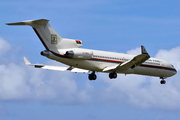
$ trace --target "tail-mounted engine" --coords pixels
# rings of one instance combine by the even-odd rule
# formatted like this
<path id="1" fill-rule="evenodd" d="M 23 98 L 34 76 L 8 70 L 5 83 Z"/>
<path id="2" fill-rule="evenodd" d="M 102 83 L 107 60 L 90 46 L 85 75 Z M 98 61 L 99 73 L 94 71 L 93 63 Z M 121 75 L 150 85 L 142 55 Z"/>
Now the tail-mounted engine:
<path id="1" fill-rule="evenodd" d="M 91 51 L 87 51 L 89 50 L 85 51 L 87 50 L 68 50 L 70 51 L 66 51 L 65 55 L 71 58 L 82 59 L 88 59 L 92 58 L 93 54 L 93 52 Z"/>
<path id="2" fill-rule="evenodd" d="M 49 57 L 48 56 L 50 55 L 50 51 L 47 50 L 41 51 L 40 55 L 41 54 L 43 56 Z"/>

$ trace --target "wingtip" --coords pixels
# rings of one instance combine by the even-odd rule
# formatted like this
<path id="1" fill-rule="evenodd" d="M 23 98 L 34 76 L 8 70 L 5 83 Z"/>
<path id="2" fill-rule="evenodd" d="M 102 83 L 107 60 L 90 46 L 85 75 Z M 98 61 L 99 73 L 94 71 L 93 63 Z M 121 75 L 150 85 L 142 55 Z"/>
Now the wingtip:
<path id="1" fill-rule="evenodd" d="M 142 44 L 141 47 L 142 54 L 148 54 L 144 46 Z"/>
<path id="2" fill-rule="evenodd" d="M 26 57 L 23 57 L 24 61 L 26 65 L 31 65 L 31 64 L 27 59 Z"/>

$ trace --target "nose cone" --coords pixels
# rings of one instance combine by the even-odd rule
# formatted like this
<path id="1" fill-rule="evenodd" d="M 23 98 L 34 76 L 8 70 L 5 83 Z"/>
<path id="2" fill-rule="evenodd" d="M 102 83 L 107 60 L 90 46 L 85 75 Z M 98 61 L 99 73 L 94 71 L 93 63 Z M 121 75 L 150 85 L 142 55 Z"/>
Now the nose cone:
<path id="1" fill-rule="evenodd" d="M 167 63 L 167 67 L 169 67 L 169 69 L 171 72 L 170 71 L 171 76 L 175 75 L 177 72 L 177 71 L 173 65 L 169 63 L 168 65 Z"/>
<path id="2" fill-rule="evenodd" d="M 165 74 L 169 75 L 167 76 L 169 77 L 174 76 L 177 72 L 178 71 L 174 68 L 169 69 L 169 72 Z"/>
<path id="3" fill-rule="evenodd" d="M 177 71 L 174 67 L 174 76 L 177 72 Z"/>
<path id="4" fill-rule="evenodd" d="M 171 67 L 171 76 L 175 75 L 177 72 L 177 71 L 174 67 L 174 65 L 172 69 Z"/>

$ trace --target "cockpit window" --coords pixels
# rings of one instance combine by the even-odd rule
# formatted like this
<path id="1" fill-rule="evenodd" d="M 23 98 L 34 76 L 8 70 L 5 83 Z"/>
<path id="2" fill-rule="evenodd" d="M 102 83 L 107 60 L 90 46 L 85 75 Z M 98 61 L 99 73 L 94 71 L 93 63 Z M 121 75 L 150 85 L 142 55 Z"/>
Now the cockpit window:
<path id="1" fill-rule="evenodd" d="M 174 66 L 172 65 L 170 66 L 174 68 Z"/>

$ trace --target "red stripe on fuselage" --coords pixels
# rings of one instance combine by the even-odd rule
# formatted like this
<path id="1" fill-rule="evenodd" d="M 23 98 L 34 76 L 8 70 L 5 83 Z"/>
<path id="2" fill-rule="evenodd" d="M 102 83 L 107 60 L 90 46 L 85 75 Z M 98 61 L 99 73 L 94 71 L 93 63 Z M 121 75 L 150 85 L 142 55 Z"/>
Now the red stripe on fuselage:
<path id="1" fill-rule="evenodd" d="M 176 69 L 167 67 L 157 66 L 149 65 L 145 64 L 141 64 L 140 66 L 149 67 L 155 68 L 164 69 L 176 71 Z M 121 63 L 125 63 L 121 61 L 117 61 L 104 59 L 91 58 L 91 60 L 95 60 L 100 61 L 108 62 Z"/>
<path id="2" fill-rule="evenodd" d="M 47 46 L 38 32 L 35 28 L 33 28 L 35 32 L 39 38 L 46 49 L 51 52 L 55 55 L 61 57 L 68 58 L 70 58 L 64 55 L 59 54 L 50 50 L 49 49 Z M 162 69 L 166 69 L 176 71 L 176 69 L 172 68 L 157 66 L 143 64 L 139 65 L 141 66 L 150 67 Z M 92 58 L 89 60 L 94 60 L 107 62 L 120 63 L 124 63 L 121 61 L 117 61 L 113 60 L 103 59 Z"/>
<path id="3" fill-rule="evenodd" d="M 117 61 L 113 60 L 103 59 L 91 58 L 91 60 L 95 60 L 100 61 L 109 62 L 120 63 L 124 63 L 121 61 Z"/>

